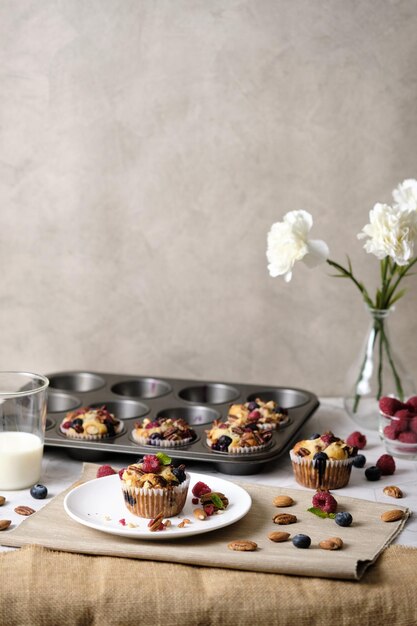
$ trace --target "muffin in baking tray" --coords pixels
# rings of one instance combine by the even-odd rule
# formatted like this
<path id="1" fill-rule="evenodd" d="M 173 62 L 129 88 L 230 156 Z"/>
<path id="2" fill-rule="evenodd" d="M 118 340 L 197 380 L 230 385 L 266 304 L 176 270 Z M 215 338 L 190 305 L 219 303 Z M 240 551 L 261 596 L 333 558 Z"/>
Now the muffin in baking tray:
<path id="1" fill-rule="evenodd" d="M 161 452 L 154 455 L 145 455 L 142 460 L 129 466 L 119 473 L 121 480 L 121 485 L 126 508 L 136 516 L 152 519 L 161 514 L 165 517 L 171 517 L 179 514 L 185 506 L 190 479 L 185 470 L 184 464 L 174 465 L 166 454 Z"/>
<path id="2" fill-rule="evenodd" d="M 255 424 L 261 430 L 275 429 L 288 423 L 288 411 L 279 406 L 275 401 L 271 400 L 264 402 L 261 398 L 254 400 L 239 404 L 231 404 L 228 411 L 227 417 L 227 421 L 234 425 L 243 427 L 248 425 Z"/>
<path id="3" fill-rule="evenodd" d="M 160 447 L 174 447 L 188 444 L 196 439 L 196 433 L 184 419 L 180 418 L 175 419 L 162 417 L 153 420 L 149 418 L 145 418 L 140 422 L 136 423 L 132 431 L 132 436 L 135 442 L 142 445 L 152 445 Z"/>
<path id="4" fill-rule="evenodd" d="M 119 420 L 111 413 L 106 409 L 105 405 L 98 408 L 84 407 L 67 413 L 60 425 L 60 431 L 66 436 L 70 438 L 89 440 L 97 440 L 112 437 L 122 432 L 123 428 L 123 422 Z"/>
<path id="5" fill-rule="evenodd" d="M 353 460 L 357 450 L 350 446 L 344 441 L 329 431 L 312 439 L 302 440 L 296 443 L 290 451 L 290 456 L 296 481 L 303 486 L 315 489 L 336 489 L 346 486 L 349 482 Z"/>
<path id="6" fill-rule="evenodd" d="M 243 426 L 235 425 L 227 421 L 223 422 L 219 420 L 215 420 L 210 429 L 206 431 L 206 442 L 211 451 L 232 454 L 247 454 L 261 451 L 268 446 L 272 438 L 272 432 L 270 429 L 266 430 L 261 430 L 254 424 Z"/>

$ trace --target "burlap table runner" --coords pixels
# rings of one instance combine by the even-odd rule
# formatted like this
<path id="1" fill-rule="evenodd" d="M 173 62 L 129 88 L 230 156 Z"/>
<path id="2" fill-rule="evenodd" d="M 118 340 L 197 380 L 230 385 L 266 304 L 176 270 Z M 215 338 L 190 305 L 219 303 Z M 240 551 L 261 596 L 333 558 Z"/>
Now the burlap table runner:
<path id="1" fill-rule="evenodd" d="M 345 528 L 336 525 L 333 519 L 320 519 L 306 510 L 311 505 L 312 491 L 292 490 L 252 484 L 242 484 L 252 497 L 253 503 L 250 511 L 243 519 L 228 527 L 204 534 L 173 541 L 138 540 L 106 534 L 79 524 L 68 517 L 63 508 L 63 501 L 67 491 L 57 496 L 37 513 L 29 517 L 15 529 L 1 534 L 2 545 L 17 546 L 36 544 L 57 550 L 98 555 L 114 556 L 255 571 L 343 579 L 359 579 L 365 570 L 401 530 L 410 512 L 405 508 L 406 517 L 399 522 L 385 523 L 380 520 L 380 514 L 392 506 L 341 496 L 337 498 L 340 507 L 350 511 L 355 521 L 351 527 Z M 284 527 L 273 524 L 272 519 L 277 510 L 272 503 L 274 497 L 279 494 L 292 495 L 296 503 L 290 510 L 299 518 L 296 524 Z M 277 544 L 270 541 L 267 534 L 274 530 L 288 530 L 292 536 L 298 533 L 308 534 L 312 540 L 312 546 L 307 550 L 297 550 L 290 541 Z M 234 539 L 252 539 L 260 548 L 255 552 L 234 552 L 227 549 L 227 544 Z M 323 551 L 318 546 L 319 541 L 334 536 L 340 536 L 346 545 L 339 551 Z M 85 463 L 81 481 L 95 478 L 98 465 Z"/>
<path id="2" fill-rule="evenodd" d="M 21 550 L 0 554 L 0 624 L 7 626 L 60 626 L 64 625 L 91 626 L 292 626 L 306 624 L 325 626 L 379 626 L 383 625 L 410 626 L 416 623 L 415 578 L 417 567 L 417 549 L 398 546 L 389 547 L 366 573 L 361 582 L 249 572 L 116 557 L 97 557 L 53 551 L 37 546 L 27 546 Z"/>

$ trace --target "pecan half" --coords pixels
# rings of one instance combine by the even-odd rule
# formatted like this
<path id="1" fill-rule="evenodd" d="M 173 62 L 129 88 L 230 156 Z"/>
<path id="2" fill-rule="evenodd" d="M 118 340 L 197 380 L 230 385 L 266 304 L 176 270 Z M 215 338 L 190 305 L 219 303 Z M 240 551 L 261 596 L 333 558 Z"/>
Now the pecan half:
<path id="1" fill-rule="evenodd" d="M 6 498 L 4 496 L 0 496 L 0 506 L 3 506 L 5 504 Z"/>
<path id="2" fill-rule="evenodd" d="M 160 530 L 162 523 L 163 518 L 163 514 L 159 513 L 153 520 L 152 518 L 148 524 L 148 526 L 150 531 L 153 532 Z"/>
<path id="3" fill-rule="evenodd" d="M 383 490 L 384 494 L 385 494 L 391 497 L 398 499 L 403 497 L 403 493 L 401 489 L 399 487 L 392 485 L 388 486 L 386 486 Z"/>
<path id="4" fill-rule="evenodd" d="M 30 507 L 26 506 L 19 506 L 14 509 L 14 510 L 17 514 L 25 516 L 28 516 L 36 512 L 35 511 L 35 510 Z"/>
<path id="5" fill-rule="evenodd" d="M 234 541 L 233 541 L 228 544 L 228 548 L 231 550 L 238 551 L 253 551 L 257 550 L 258 546 L 256 542 L 249 540 L 236 540 Z"/>
<path id="6" fill-rule="evenodd" d="M 300 448 L 297 452 L 297 455 L 303 457 L 310 455 L 310 451 L 308 449 L 304 448 Z"/>
<path id="7" fill-rule="evenodd" d="M 343 546 L 343 540 L 337 537 L 333 537 L 328 539 L 320 541 L 319 546 L 321 549 L 334 551 L 332 550 L 338 550 L 342 548 Z"/>
<path id="8" fill-rule="evenodd" d="M 278 514 L 273 517 L 273 521 L 275 524 L 284 525 L 295 523 L 297 521 L 297 517 L 295 515 L 286 513 L 281 513 L 279 514 Z"/>

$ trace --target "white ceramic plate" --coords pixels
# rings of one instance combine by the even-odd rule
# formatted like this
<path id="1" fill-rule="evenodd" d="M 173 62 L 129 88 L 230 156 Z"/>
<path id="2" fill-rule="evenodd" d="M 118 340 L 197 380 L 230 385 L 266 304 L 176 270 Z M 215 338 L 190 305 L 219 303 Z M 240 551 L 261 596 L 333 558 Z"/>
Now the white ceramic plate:
<path id="1" fill-rule="evenodd" d="M 209 532 L 230 525 L 244 517 L 250 509 L 252 503 L 250 495 L 241 487 L 229 481 L 220 478 L 189 472 L 190 484 L 186 505 L 180 515 L 170 518 L 172 524 L 163 531 L 151 532 L 147 525 L 149 521 L 131 514 L 125 506 L 118 474 L 104 477 L 89 481 L 75 488 L 66 495 L 64 502 L 64 507 L 67 514 L 78 523 L 106 533 L 138 539 L 172 539 Z M 199 481 L 206 483 L 212 490 L 223 493 L 229 499 L 229 505 L 223 513 L 210 516 L 201 521 L 194 517 L 193 510 L 199 506 L 192 504 L 192 488 Z M 177 526 L 184 518 L 188 518 L 191 523 L 182 528 Z M 127 522 L 125 526 L 120 523 L 121 518 Z M 129 522 L 136 527 L 128 527 Z"/>

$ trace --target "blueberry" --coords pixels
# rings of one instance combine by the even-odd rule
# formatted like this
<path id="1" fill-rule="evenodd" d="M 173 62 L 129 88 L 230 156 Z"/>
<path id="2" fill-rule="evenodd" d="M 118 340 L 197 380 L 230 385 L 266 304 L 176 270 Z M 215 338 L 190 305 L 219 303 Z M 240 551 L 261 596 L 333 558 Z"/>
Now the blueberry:
<path id="1" fill-rule="evenodd" d="M 374 466 L 371 466 L 365 470 L 365 475 L 368 481 L 376 481 L 380 479 L 381 475 L 381 471 L 378 467 Z"/>
<path id="2" fill-rule="evenodd" d="M 217 443 L 218 443 L 221 448 L 225 447 L 227 449 L 230 444 L 232 443 L 232 439 L 226 435 L 224 435 L 219 438 Z"/>
<path id="3" fill-rule="evenodd" d="M 136 503 L 136 498 L 132 495 L 126 492 L 123 492 L 124 498 L 127 503 L 131 506 L 134 506 Z"/>
<path id="4" fill-rule="evenodd" d="M 314 455 L 313 460 L 318 461 L 327 461 L 328 457 L 328 455 L 324 452 L 319 452 Z"/>
<path id="5" fill-rule="evenodd" d="M 318 433 L 313 433 L 309 438 L 310 440 L 314 440 L 318 438 L 320 438 L 320 434 Z"/>
<path id="6" fill-rule="evenodd" d="M 252 401 L 248 403 L 248 410 L 251 411 L 255 410 L 255 409 L 259 408 L 259 405 L 254 401 Z"/>
<path id="7" fill-rule="evenodd" d="M 249 432 L 250 431 L 258 430 L 258 427 L 256 423 L 250 423 L 252 424 L 247 424 L 245 427 L 245 431 Z"/>
<path id="8" fill-rule="evenodd" d="M 36 499 L 45 499 L 47 495 L 48 491 L 46 487 L 44 485 L 40 484 L 35 484 L 35 485 L 31 487 L 30 492 L 31 496 Z"/>
<path id="9" fill-rule="evenodd" d="M 292 542 L 295 547 L 305 549 L 310 547 L 311 543 L 311 539 L 309 536 L 302 534 L 298 534 L 293 537 Z"/>
<path id="10" fill-rule="evenodd" d="M 353 465 L 358 468 L 363 468 L 366 462 L 366 458 L 365 456 L 361 454 L 357 454 L 354 458 L 353 456 Z"/>
<path id="11" fill-rule="evenodd" d="M 72 424 L 71 424 L 73 428 L 77 426 L 82 426 L 83 424 L 83 420 L 80 418 L 74 418 L 76 419 L 72 420 Z"/>
<path id="12" fill-rule="evenodd" d="M 186 479 L 186 475 L 184 469 L 180 467 L 174 467 L 172 470 L 172 472 L 176 477 L 180 483 L 184 482 Z"/>
<path id="13" fill-rule="evenodd" d="M 346 527 L 351 525 L 353 519 L 351 514 L 347 512 L 338 512 L 340 513 L 336 513 L 335 518 L 334 518 L 336 523 L 340 526 Z"/>
<path id="14" fill-rule="evenodd" d="M 153 433 L 152 433 L 149 438 L 150 441 L 153 442 L 159 441 L 161 438 L 161 434 L 157 432 Z"/>

